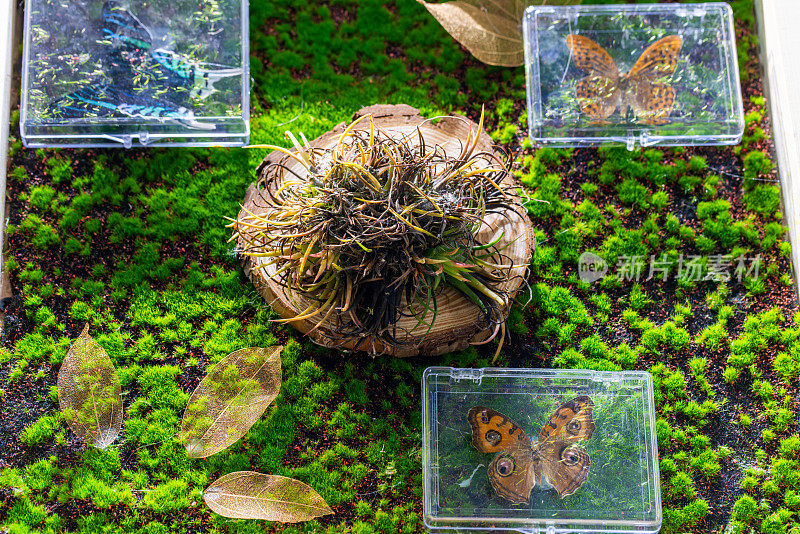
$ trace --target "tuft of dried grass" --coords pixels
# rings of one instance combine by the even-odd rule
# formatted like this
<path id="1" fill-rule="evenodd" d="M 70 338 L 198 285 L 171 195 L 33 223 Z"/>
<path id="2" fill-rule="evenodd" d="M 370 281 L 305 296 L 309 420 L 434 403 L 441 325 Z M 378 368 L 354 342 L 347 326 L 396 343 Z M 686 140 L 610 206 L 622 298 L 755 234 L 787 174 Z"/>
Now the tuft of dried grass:
<path id="1" fill-rule="evenodd" d="M 503 328 L 510 296 L 500 287 L 516 266 L 503 252 L 508 243 L 501 234 L 488 243 L 479 243 L 475 237 L 488 214 L 507 216 L 512 193 L 505 184 L 509 166 L 494 153 L 476 151 L 483 118 L 473 137 L 471 130 L 458 155 L 449 155 L 438 146 L 428 146 L 418 126 L 415 136 L 394 137 L 375 126 L 371 115 L 364 115 L 345 129 L 331 149 L 313 148 L 301 133 L 301 141 L 287 131 L 294 149 L 261 145 L 284 153 L 284 158 L 271 164 L 261 191 L 271 209 L 256 213 L 245 210 L 230 225 L 234 230 L 231 240 L 239 240 L 241 254 L 267 259 L 260 264 L 274 272 L 270 277 L 309 305 L 298 305 L 299 313 L 283 322 L 320 318 L 316 326 L 336 324 L 327 335 L 379 341 L 394 347 L 418 342 L 420 325 L 432 325 L 439 312 L 437 297 L 446 285 L 458 290 L 481 309 L 494 338 Z M 412 317 L 416 326 L 408 331 L 398 331 L 398 321 L 402 316 Z M 301 165 L 306 176 L 297 175 L 286 164 L 289 157 Z M 362 121 L 369 121 L 369 128 L 355 128 Z M 327 321 L 333 314 L 348 320 Z"/>

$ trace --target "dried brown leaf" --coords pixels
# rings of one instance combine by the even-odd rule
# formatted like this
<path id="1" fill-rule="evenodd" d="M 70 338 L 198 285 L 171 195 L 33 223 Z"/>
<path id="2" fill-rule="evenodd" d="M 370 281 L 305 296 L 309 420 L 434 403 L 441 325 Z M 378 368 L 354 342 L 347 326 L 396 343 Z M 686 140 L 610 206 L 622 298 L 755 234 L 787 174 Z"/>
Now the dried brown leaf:
<path id="1" fill-rule="evenodd" d="M 83 331 L 70 348 L 61 366 L 57 382 L 60 409 L 73 432 L 85 442 L 103 449 L 112 443 L 120 433 L 123 420 L 123 406 L 120 381 L 116 370 L 107 353 L 88 333 L 88 323 Z"/>
<path id="2" fill-rule="evenodd" d="M 578 4 L 581 0 L 460 0 L 443 3 L 436 3 L 418 0 L 442 25 L 455 39 L 465 47 L 478 59 L 486 64 L 513 67 L 524 64 L 524 55 L 522 29 L 522 20 L 525 9 L 531 5 L 567 5 Z"/>
<path id="3" fill-rule="evenodd" d="M 195 458 L 203 458 L 223 450 L 241 438 L 261 416 L 272 401 L 277 397 L 281 384 L 281 367 L 280 354 L 282 345 L 266 348 L 247 348 L 231 353 L 213 367 L 191 395 L 181 424 L 180 439 L 186 445 L 188 456 Z"/>
<path id="4" fill-rule="evenodd" d="M 333 513 L 329 506 L 315 490 L 300 481 L 280 476 L 268 475 L 250 471 L 240 471 L 224 475 L 211 484 L 204 492 L 204 500 L 211 510 L 225 517 L 244 519 L 259 519 L 289 523 L 304 521 Z"/>

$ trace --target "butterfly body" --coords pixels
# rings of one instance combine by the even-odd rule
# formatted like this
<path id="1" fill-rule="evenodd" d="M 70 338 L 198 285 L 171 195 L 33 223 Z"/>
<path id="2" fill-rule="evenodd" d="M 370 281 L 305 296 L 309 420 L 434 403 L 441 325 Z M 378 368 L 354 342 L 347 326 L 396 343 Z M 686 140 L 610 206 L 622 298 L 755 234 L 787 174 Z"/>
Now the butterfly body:
<path id="1" fill-rule="evenodd" d="M 573 34 L 565 38 L 572 55 L 572 59 L 577 68 L 587 74 L 577 82 L 575 91 L 581 111 L 592 120 L 605 120 L 619 108 L 623 115 L 631 108 L 635 116 L 647 123 L 662 124 L 672 111 L 675 99 L 675 89 L 661 80 L 675 71 L 682 39 L 677 35 L 667 36 L 648 46 L 628 73 L 621 73 L 608 52 L 594 41 L 585 36 Z"/>
<path id="2" fill-rule="evenodd" d="M 525 432 L 512 420 L 496 410 L 480 406 L 473 407 L 467 416 L 472 429 L 472 443 L 480 452 L 497 453 L 487 468 L 490 483 L 498 495 L 516 504 L 529 503 L 531 490 L 544 479 L 554 487 L 561 498 L 573 494 L 587 479 L 591 462 L 588 454 L 573 445 L 591 437 L 595 427 L 592 417 L 593 402 L 588 396 L 580 396 L 564 404 L 555 411 L 541 429 L 538 442 L 532 442 Z"/>

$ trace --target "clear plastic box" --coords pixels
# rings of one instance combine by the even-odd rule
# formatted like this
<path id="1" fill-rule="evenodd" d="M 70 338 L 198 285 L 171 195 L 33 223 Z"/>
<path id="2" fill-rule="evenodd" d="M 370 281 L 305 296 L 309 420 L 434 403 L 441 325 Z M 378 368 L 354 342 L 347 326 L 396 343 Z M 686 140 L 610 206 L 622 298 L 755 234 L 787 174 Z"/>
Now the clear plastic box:
<path id="1" fill-rule="evenodd" d="M 533 6 L 526 10 L 523 21 L 530 137 L 535 144 L 561 147 L 621 144 L 628 147 L 662 145 L 721 145 L 738 143 L 742 137 L 744 120 L 733 24 L 732 9 L 725 2 L 692 4 Z"/>
<path id="2" fill-rule="evenodd" d="M 422 379 L 424 523 L 433 532 L 472 531 L 514 531 L 528 533 L 656 533 L 660 529 L 662 516 L 652 380 L 648 372 L 603 372 L 579 370 L 498 369 L 465 369 L 433 367 L 426 369 Z M 498 452 L 481 452 L 475 442 L 476 438 L 481 446 L 495 446 Z"/>
<path id="3" fill-rule="evenodd" d="M 249 139 L 248 0 L 155 0 L 148 2 L 135 2 L 131 0 L 27 0 L 26 5 L 20 130 L 23 141 L 29 147 L 143 146 L 148 145 L 173 146 L 244 145 Z"/>

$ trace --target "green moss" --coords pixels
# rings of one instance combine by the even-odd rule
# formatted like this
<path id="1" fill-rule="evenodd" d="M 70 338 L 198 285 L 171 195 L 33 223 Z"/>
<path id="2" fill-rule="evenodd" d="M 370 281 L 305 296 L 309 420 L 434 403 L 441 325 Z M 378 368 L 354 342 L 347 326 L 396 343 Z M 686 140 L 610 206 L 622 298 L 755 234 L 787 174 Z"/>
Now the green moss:
<path id="1" fill-rule="evenodd" d="M 662 531 L 666 533 L 675 532 L 681 532 L 693 527 L 699 523 L 709 512 L 709 507 L 708 502 L 702 499 L 698 499 L 691 503 L 679 508 L 667 508 L 664 513 L 664 518 L 667 525 Z"/>
<path id="2" fill-rule="evenodd" d="M 780 352 L 776 357 L 773 363 L 775 371 L 788 382 L 790 382 L 800 377 L 800 344 L 794 343 L 787 352 Z"/>
<path id="3" fill-rule="evenodd" d="M 697 337 L 697 343 L 711 350 L 718 350 L 727 341 L 728 337 L 727 330 L 725 324 L 717 322 L 703 329 Z"/>
<path id="4" fill-rule="evenodd" d="M 224 217 L 234 217 L 265 149 L 154 149 L 144 152 L 24 150 L 12 139 L 9 188 L 13 222 L 8 229 L 10 256 L 6 265 L 23 309 L 21 328 L 8 333 L 9 350 L 0 353 L 5 390 L 34 381 L 38 399 L 56 403 L 52 383 L 77 327 L 88 321 L 119 370 L 125 393 L 126 417 L 124 436 L 107 451 L 86 450 L 70 462 L 48 457 L 0 471 L 7 502 L 2 522 L 13 532 L 287 532 L 420 532 L 423 527 L 413 505 L 421 500 L 419 377 L 426 365 L 488 366 L 494 348 L 482 346 L 435 358 L 376 359 L 321 349 L 282 324 L 238 269 Z M 612 370 L 649 368 L 654 380 L 666 533 L 791 531 L 798 517 L 798 451 L 795 416 L 800 329 L 790 300 L 774 300 L 774 289 L 790 282 L 790 248 L 780 216 L 773 164 L 766 151 L 765 101 L 746 84 L 746 132 L 740 147 L 586 151 L 536 148 L 525 138 L 523 69 L 484 67 L 470 58 L 417 1 L 338 0 L 330 4 L 266 1 L 251 4 L 252 143 L 284 144 L 283 131 L 290 126 L 313 138 L 345 120 L 362 105 L 380 102 L 409 103 L 431 116 L 453 111 L 475 117 L 486 102 L 487 131 L 510 152 L 538 241 L 529 278 L 532 287 L 512 309 L 506 350 L 500 361 L 528 367 L 574 367 Z M 189 391 L 209 364 L 244 346 L 267 346 L 283 342 L 284 388 L 266 414 L 231 449 L 205 460 L 190 460 L 175 438 Z M 293 476 L 313 485 L 342 515 L 299 527 L 223 520 L 204 508 L 200 491 L 220 474 L 242 469 Z M 696 255 L 763 256 L 760 280 L 713 280 L 674 282 L 678 260 Z M 18 437 L 30 452 L 66 447 L 68 431 L 54 413 L 32 416 Z M 753 72 L 756 38 L 745 30 L 753 22 L 751 1 L 736 0 L 737 46 L 743 77 Z M 592 285 L 577 277 L 577 257 L 587 250 L 601 255 L 609 264 L 609 275 Z M 753 455 L 755 466 L 744 468 L 737 505 L 719 501 L 716 488 Z M 710 438 L 715 421 L 735 421 L 743 438 L 726 448 Z M 619 262 L 638 255 L 645 265 L 640 279 L 618 277 Z M 650 256 L 672 262 L 662 282 L 659 272 L 647 280 Z M 77 506 L 89 510 L 75 521 L 63 513 Z"/>
<path id="5" fill-rule="evenodd" d="M 661 327 L 653 328 L 646 331 L 642 334 L 642 345 L 647 349 L 654 352 L 665 350 L 679 351 L 686 347 L 689 342 L 691 337 L 685 329 L 678 327 L 673 321 L 668 321 Z"/>
<path id="6" fill-rule="evenodd" d="M 372 507 L 371 507 L 370 503 L 366 501 L 361 500 L 356 503 L 356 512 L 358 516 L 363 518 L 370 517 L 373 513 Z"/>
<path id="7" fill-rule="evenodd" d="M 781 441 L 779 452 L 782 457 L 790 459 L 797 459 L 800 454 L 800 439 L 797 435 L 793 435 Z"/>
<path id="8" fill-rule="evenodd" d="M 788 490 L 785 495 L 784 500 L 784 504 L 788 509 L 797 511 L 800 510 L 800 494 L 793 490 Z"/>
<path id="9" fill-rule="evenodd" d="M 627 179 L 622 182 L 618 188 L 620 201 L 624 204 L 637 206 L 643 209 L 647 209 L 649 206 L 648 200 L 650 195 L 646 187 L 640 184 L 635 180 L 631 179 Z"/>
<path id="10" fill-rule="evenodd" d="M 185 480 L 178 478 L 157 486 L 145 494 L 141 504 L 144 507 L 156 511 L 165 512 L 182 509 L 189 505 L 188 494 L 188 486 Z"/>
<path id="11" fill-rule="evenodd" d="M 31 188 L 28 201 L 32 207 L 39 211 L 45 211 L 50 208 L 51 203 L 54 199 L 56 195 L 56 191 L 52 187 L 46 186 L 36 186 Z"/>
<path id="12" fill-rule="evenodd" d="M 780 190 L 777 186 L 769 185 L 757 185 L 745 193 L 743 197 L 747 209 L 762 215 L 779 217 L 778 209 L 780 204 Z"/>
<path id="13" fill-rule="evenodd" d="M 46 251 L 58 246 L 60 242 L 59 234 L 55 229 L 43 221 L 41 218 L 34 214 L 30 214 L 19 224 L 19 231 L 29 234 L 31 237 L 30 241 L 32 245 L 41 250 Z"/>
<path id="14" fill-rule="evenodd" d="M 728 367 L 725 371 L 726 375 L 726 381 L 732 382 L 736 380 L 743 370 L 755 362 L 757 353 L 766 349 L 769 343 L 775 341 L 779 338 L 781 330 L 779 325 L 783 323 L 784 319 L 778 308 L 774 308 L 762 314 L 749 317 L 745 321 L 743 333 L 731 342 L 731 353 L 728 359 Z"/>
<path id="15" fill-rule="evenodd" d="M 66 353 L 66 349 L 57 351 L 56 346 L 52 338 L 39 333 L 34 333 L 23 336 L 15 345 L 15 353 L 29 361 L 34 362 L 42 361 L 48 359 L 60 361 Z"/>
<path id="16" fill-rule="evenodd" d="M 749 495 L 745 494 L 739 498 L 733 506 L 731 512 L 732 519 L 745 523 L 751 522 L 757 518 L 759 514 L 759 508 L 757 502 Z"/>
<path id="17" fill-rule="evenodd" d="M 11 506 L 5 519 L 6 524 L 13 526 L 14 530 L 25 533 L 26 532 L 35 531 L 37 527 L 41 527 L 44 523 L 47 517 L 47 513 L 43 506 L 34 504 L 25 498 L 17 499 L 15 503 Z"/>
<path id="18" fill-rule="evenodd" d="M 774 166 L 768 155 L 760 151 L 751 151 L 743 158 L 744 170 L 744 180 L 743 185 L 748 191 L 753 189 L 756 185 L 756 180 L 765 178 L 773 170 Z"/>
<path id="19" fill-rule="evenodd" d="M 707 358 L 693 357 L 689 362 L 690 371 L 703 392 L 710 397 L 714 397 L 715 393 L 712 388 L 708 380 L 707 375 L 710 365 L 710 364 Z"/>
<path id="20" fill-rule="evenodd" d="M 789 519 L 793 515 L 791 511 L 784 509 L 780 509 L 765 518 L 761 525 L 761 532 L 768 534 L 781 534 L 787 532 L 787 527 L 789 523 Z"/>
<path id="21" fill-rule="evenodd" d="M 636 311 L 640 311 L 653 302 L 646 294 L 640 284 L 634 284 L 631 289 L 628 298 L 629 306 Z"/>
<path id="22" fill-rule="evenodd" d="M 24 428 L 19 437 L 21 443 L 31 446 L 40 444 L 50 439 L 57 430 L 61 428 L 61 424 L 63 420 L 61 413 L 43 415 L 35 421 Z"/>

